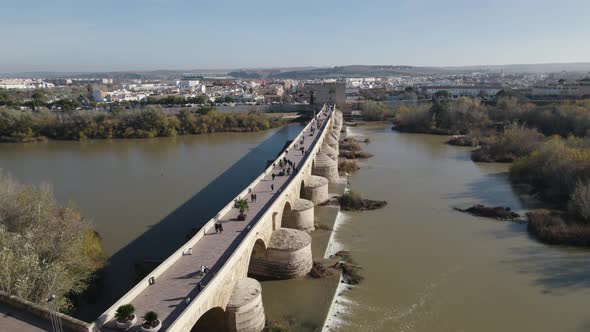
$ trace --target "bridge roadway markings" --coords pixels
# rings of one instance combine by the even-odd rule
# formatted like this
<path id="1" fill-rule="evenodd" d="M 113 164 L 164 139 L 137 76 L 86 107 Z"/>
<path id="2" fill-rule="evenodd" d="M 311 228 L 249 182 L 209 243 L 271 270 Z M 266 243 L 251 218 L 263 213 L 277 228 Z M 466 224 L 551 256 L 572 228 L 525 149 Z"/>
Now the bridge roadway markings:
<path id="1" fill-rule="evenodd" d="M 155 311 L 158 315 L 162 322 L 162 331 L 166 330 L 182 313 L 187 306 L 185 299 L 188 297 L 193 300 L 198 294 L 197 284 L 202 281 L 203 287 L 223 265 L 247 234 L 246 227 L 270 199 L 273 195 L 280 194 L 279 190 L 293 174 L 289 176 L 277 176 L 273 182 L 271 172 L 263 180 L 253 188 L 253 193 L 258 196 L 256 202 L 252 202 L 248 195 L 249 208 L 246 221 L 237 221 L 238 209 L 233 209 L 220 219 L 223 225 L 223 233 L 218 234 L 213 231 L 208 232 L 192 249 L 192 255 L 185 255 L 164 272 L 155 282 L 131 301 L 140 317 L 148 311 Z M 291 148 L 286 157 L 295 163 L 298 171 L 300 171 L 303 157 L 300 150 Z M 307 130 L 303 135 L 306 154 L 321 131 L 315 130 L 313 137 L 309 135 L 311 131 Z M 212 269 L 202 279 L 199 272 L 202 264 Z M 281 171 L 277 163 L 274 169 L 277 174 Z M 321 116 L 322 125 L 326 118 Z M 274 184 L 274 193 L 270 188 Z"/>

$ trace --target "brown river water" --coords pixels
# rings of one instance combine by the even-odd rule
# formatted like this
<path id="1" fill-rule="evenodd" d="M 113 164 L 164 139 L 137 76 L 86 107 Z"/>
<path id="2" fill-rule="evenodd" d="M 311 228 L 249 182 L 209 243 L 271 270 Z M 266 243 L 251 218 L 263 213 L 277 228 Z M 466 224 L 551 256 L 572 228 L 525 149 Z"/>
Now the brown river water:
<path id="1" fill-rule="evenodd" d="M 361 163 L 361 169 L 350 177 L 350 187 L 368 198 L 388 200 L 385 209 L 356 213 L 341 213 L 329 246 L 330 231 L 321 230 L 314 235 L 314 257 L 321 258 L 327 246 L 329 254 L 341 249 L 350 250 L 365 279 L 362 284 L 340 292 L 331 313 L 328 331 L 590 331 L 590 315 L 587 308 L 590 298 L 590 250 L 543 245 L 528 237 L 525 226 L 473 217 L 453 211 L 452 206 L 467 206 L 473 203 L 508 206 L 522 212 L 527 206 L 513 191 L 507 179 L 507 165 L 472 163 L 467 149 L 447 146 L 444 137 L 394 133 L 386 124 L 350 128 L 351 134 L 367 136 L 372 140 L 365 148 L 376 156 Z M 76 316 L 90 321 L 128 289 L 137 277 L 133 263 L 164 258 L 181 244 L 187 231 L 209 219 L 264 168 L 266 160 L 273 159 L 287 140 L 297 135 L 300 126 L 292 125 L 285 128 L 256 133 L 216 134 L 145 140 L 115 140 L 80 142 L 55 142 L 0 145 L 0 167 L 26 183 L 50 182 L 60 202 L 74 201 L 93 222 L 101 234 L 110 263 L 92 301 L 84 304 Z M 293 331 L 320 331 L 334 293 L 335 279 L 263 282 L 263 300 L 269 320 L 288 321 Z M 317 208 L 316 221 L 331 223 L 335 218 L 333 210 Z"/>
<path id="2" fill-rule="evenodd" d="M 361 266 L 365 281 L 360 285 L 344 292 L 337 305 L 337 331 L 590 331 L 590 314 L 586 306 L 590 301 L 590 250 L 544 245 L 529 237 L 525 226 L 475 217 L 452 210 L 452 206 L 468 206 L 475 203 L 509 206 L 521 213 L 528 207 L 513 191 L 507 178 L 508 164 L 475 164 L 469 158 L 469 149 L 444 145 L 445 137 L 426 135 L 402 134 L 391 130 L 389 125 L 371 125 L 349 128 L 351 134 L 369 137 L 372 141 L 364 148 L 376 156 L 363 162 L 360 170 L 350 177 L 350 188 L 369 198 L 389 201 L 382 210 L 345 214 L 345 222 L 340 224 L 335 234 L 338 247 L 352 251 L 354 260 Z"/>

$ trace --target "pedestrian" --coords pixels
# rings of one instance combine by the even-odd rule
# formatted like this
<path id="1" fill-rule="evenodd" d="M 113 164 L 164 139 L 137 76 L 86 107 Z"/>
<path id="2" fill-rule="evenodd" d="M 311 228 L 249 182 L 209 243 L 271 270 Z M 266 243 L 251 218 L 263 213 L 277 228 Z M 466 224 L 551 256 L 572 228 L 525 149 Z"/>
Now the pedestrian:
<path id="1" fill-rule="evenodd" d="M 223 233 L 223 226 L 220 222 L 219 227 L 219 232 L 222 233 Z"/>
<path id="2" fill-rule="evenodd" d="M 254 195 L 255 194 L 251 193 L 251 202 L 254 202 Z"/>
<path id="3" fill-rule="evenodd" d="M 197 285 L 197 288 L 199 292 L 201 291 L 203 287 L 201 282 L 199 281 Z"/>
<path id="4" fill-rule="evenodd" d="M 257 194 L 254 194 L 254 200 L 256 203 L 257 199 Z"/>
<path id="5" fill-rule="evenodd" d="M 216 222 L 214 225 L 215 229 L 215 232 L 218 233 L 219 231 L 219 226 Z"/>
<path id="6" fill-rule="evenodd" d="M 274 184 L 271 184 L 271 191 L 274 191 Z"/>
<path id="7" fill-rule="evenodd" d="M 275 178 L 275 174 L 273 172 L 272 177 L 273 182 Z"/>

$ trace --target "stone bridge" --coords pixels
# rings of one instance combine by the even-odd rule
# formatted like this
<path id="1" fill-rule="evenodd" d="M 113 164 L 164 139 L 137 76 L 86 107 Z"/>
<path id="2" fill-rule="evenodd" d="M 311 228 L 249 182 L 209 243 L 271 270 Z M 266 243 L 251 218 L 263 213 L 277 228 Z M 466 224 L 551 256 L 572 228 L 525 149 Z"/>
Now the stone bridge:
<path id="1" fill-rule="evenodd" d="M 91 330 L 96 331 L 116 330 L 115 312 L 120 305 L 131 303 L 135 307 L 137 316 L 141 317 L 148 311 L 156 311 L 161 322 L 161 331 L 261 331 L 265 323 L 265 316 L 261 298 L 261 285 L 253 278 L 282 279 L 302 277 L 310 272 L 312 265 L 311 238 L 308 233 L 314 230 L 314 206 L 328 200 L 328 183 L 338 181 L 337 157 L 339 135 L 342 127 L 342 113 L 333 106 L 324 106 L 287 148 L 266 170 L 199 230 L 196 234 L 91 324 Z M 236 200 L 247 199 L 249 207 L 244 220 L 238 220 L 238 209 L 234 207 Z M 223 232 L 217 234 L 214 225 L 219 222 L 223 227 Z M 140 317 L 130 330 L 140 330 Z M 201 265 L 207 266 L 210 270 L 201 274 Z M 253 201 L 252 194 L 258 196 Z"/>

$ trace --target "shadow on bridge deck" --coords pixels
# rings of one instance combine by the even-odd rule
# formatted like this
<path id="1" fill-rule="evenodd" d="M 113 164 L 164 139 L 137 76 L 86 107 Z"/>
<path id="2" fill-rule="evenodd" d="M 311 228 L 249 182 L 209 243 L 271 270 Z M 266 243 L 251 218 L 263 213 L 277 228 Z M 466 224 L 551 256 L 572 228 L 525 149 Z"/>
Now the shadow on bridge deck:
<path id="1" fill-rule="evenodd" d="M 186 236 L 193 228 L 202 226 L 258 176 L 265 169 L 267 161 L 276 158 L 287 140 L 291 140 L 300 133 L 303 126 L 292 124 L 281 129 L 269 138 L 250 151 L 221 175 L 169 214 L 157 224 L 152 225 L 141 235 L 109 258 L 107 266 L 98 273 L 102 276 L 93 288 L 85 294 L 83 298 L 92 300 L 80 304 L 75 317 L 87 321 L 93 321 L 138 282 L 144 276 L 137 273 L 134 264 L 148 260 L 157 262 L 164 260 L 183 244 Z M 158 265 L 153 263 L 154 268 Z M 202 156 L 208 158 L 212 156 Z"/>

